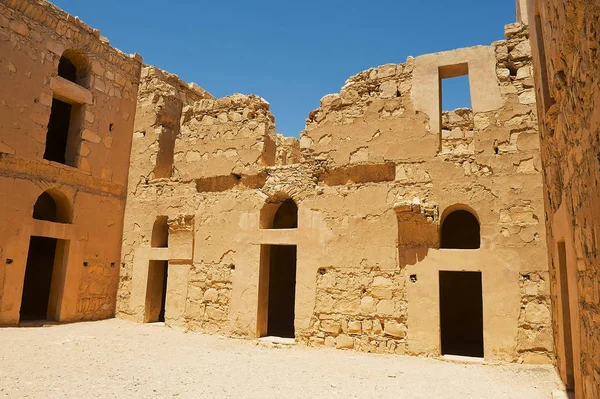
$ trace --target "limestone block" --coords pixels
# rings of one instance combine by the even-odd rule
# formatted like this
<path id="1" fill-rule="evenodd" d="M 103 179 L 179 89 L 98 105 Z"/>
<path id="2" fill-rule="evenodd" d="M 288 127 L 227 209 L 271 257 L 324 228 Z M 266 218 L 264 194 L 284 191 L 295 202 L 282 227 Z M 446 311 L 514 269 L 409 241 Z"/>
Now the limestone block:
<path id="1" fill-rule="evenodd" d="M 330 336 L 329 336 L 325 338 L 324 345 L 326 347 L 332 348 L 336 347 L 336 340 L 334 337 Z"/>
<path id="2" fill-rule="evenodd" d="M 525 321 L 528 323 L 538 325 L 549 325 L 551 322 L 551 316 L 550 311 L 547 305 L 533 302 L 529 302 L 525 307 Z"/>
<path id="3" fill-rule="evenodd" d="M 65 47 L 61 44 L 57 42 L 53 41 L 48 41 L 46 44 L 46 48 L 53 53 L 59 56 L 60 56 L 64 53 L 65 49 Z"/>
<path id="4" fill-rule="evenodd" d="M 193 259 L 193 251 L 194 233 L 192 229 L 176 230 L 171 229 L 169 233 L 169 259 L 177 261 L 189 261 Z"/>
<path id="5" fill-rule="evenodd" d="M 361 323 L 360 321 L 352 321 L 348 323 L 348 334 L 361 334 L 362 330 Z"/>
<path id="6" fill-rule="evenodd" d="M 384 334 L 392 336 L 398 338 L 404 338 L 406 335 L 406 326 L 397 322 L 397 321 L 393 320 L 389 320 L 384 323 Z"/>
<path id="7" fill-rule="evenodd" d="M 322 320 L 320 324 L 320 330 L 325 332 L 328 333 L 335 334 L 339 334 L 341 331 L 341 327 L 340 323 L 335 321 L 329 320 Z"/>
<path id="8" fill-rule="evenodd" d="M 204 294 L 203 301 L 206 302 L 217 302 L 219 295 L 218 291 L 217 290 L 213 288 L 209 288 Z"/>
<path id="9" fill-rule="evenodd" d="M 522 79 L 529 78 L 531 75 L 531 67 L 529 66 L 525 66 L 518 69 L 517 72 L 516 78 L 518 79 Z"/>
<path id="10" fill-rule="evenodd" d="M 339 349 L 352 349 L 354 346 L 354 339 L 346 335 L 339 335 L 336 339 L 336 348 Z"/>
<path id="11" fill-rule="evenodd" d="M 81 136 L 82 140 L 90 142 L 97 144 L 102 142 L 102 138 L 90 130 L 85 128 L 82 132 Z"/>
<path id="12" fill-rule="evenodd" d="M 18 21 L 11 21 L 9 25 L 12 30 L 17 33 L 21 35 L 26 36 L 29 34 L 29 30 L 26 24 L 22 22 Z"/>
<path id="13" fill-rule="evenodd" d="M 383 98 L 391 98 L 396 97 L 397 92 L 398 90 L 397 85 L 395 82 L 389 81 L 391 82 L 385 82 L 380 85 L 380 97 Z"/>
<path id="14" fill-rule="evenodd" d="M 368 296 L 361 299 L 360 308 L 361 311 L 368 314 L 372 314 L 376 312 L 376 302 L 374 298 L 370 296 Z"/>
<path id="15" fill-rule="evenodd" d="M 376 276 L 372 284 L 371 291 L 373 297 L 380 299 L 391 299 L 393 295 L 393 283 L 390 279 L 382 277 Z"/>
<path id="16" fill-rule="evenodd" d="M 227 317 L 224 311 L 218 308 L 211 306 L 207 306 L 206 309 L 206 314 L 208 318 L 214 320 L 218 321 L 223 320 Z"/>
<path id="17" fill-rule="evenodd" d="M 383 315 L 390 316 L 394 314 L 395 306 L 395 304 L 393 300 L 381 300 L 377 305 L 377 313 Z"/>
<path id="18" fill-rule="evenodd" d="M 511 50 L 509 54 L 509 58 L 513 60 L 518 60 L 526 58 L 530 58 L 532 56 L 530 42 L 527 40 L 523 41 L 521 41 L 516 47 Z"/>
<path id="19" fill-rule="evenodd" d="M 53 91 L 53 95 L 60 100 L 72 104 L 91 104 L 93 99 L 92 93 L 88 90 L 78 85 L 59 76 L 55 76 L 50 82 L 50 86 Z"/>
<path id="20" fill-rule="evenodd" d="M 501 45 L 496 47 L 496 56 L 499 61 L 506 61 L 508 58 L 508 54 L 509 54 L 508 50 L 508 46 L 504 45 Z"/>
<path id="21" fill-rule="evenodd" d="M 524 105 L 535 104 L 536 100 L 535 90 L 527 90 L 519 95 L 519 102 Z"/>

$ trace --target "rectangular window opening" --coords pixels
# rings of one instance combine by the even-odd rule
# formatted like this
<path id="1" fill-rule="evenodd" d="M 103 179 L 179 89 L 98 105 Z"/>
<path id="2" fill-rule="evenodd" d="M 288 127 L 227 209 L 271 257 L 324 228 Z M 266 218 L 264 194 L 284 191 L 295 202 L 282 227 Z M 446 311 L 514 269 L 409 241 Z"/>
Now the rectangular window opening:
<path id="1" fill-rule="evenodd" d="M 72 104 L 53 98 L 50 117 L 49 121 L 43 158 L 47 160 L 70 166 L 76 166 L 76 160 L 80 142 L 79 138 L 83 116 L 83 106 L 79 104 Z"/>
<path id="2" fill-rule="evenodd" d="M 474 124 L 474 117 L 472 106 L 468 64 L 463 63 L 447 66 L 439 67 L 440 115 L 441 151 L 446 153 L 453 152 L 461 152 L 468 151 L 473 138 Z"/>

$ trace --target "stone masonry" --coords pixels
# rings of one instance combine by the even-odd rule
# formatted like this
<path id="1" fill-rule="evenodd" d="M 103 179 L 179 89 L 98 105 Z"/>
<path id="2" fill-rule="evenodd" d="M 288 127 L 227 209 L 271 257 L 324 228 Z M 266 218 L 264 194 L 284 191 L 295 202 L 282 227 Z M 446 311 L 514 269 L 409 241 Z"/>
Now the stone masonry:
<path id="1" fill-rule="evenodd" d="M 577 398 L 600 398 L 600 256 L 598 251 L 600 236 L 600 89 L 599 81 L 600 65 L 598 58 L 600 1 L 579 1 L 549 0 L 545 1 L 529 1 L 529 20 L 534 52 L 535 80 L 537 92 L 542 161 L 545 181 L 544 193 L 547 225 L 553 322 L 558 368 L 565 383 L 574 390 Z"/>
<path id="2" fill-rule="evenodd" d="M 319 108 L 308 115 L 306 129 L 298 140 L 278 135 L 268 103 L 260 97 L 237 94 L 219 99 L 154 67 L 146 66 L 142 72 L 131 160 L 117 316 L 148 322 L 147 302 L 150 292 L 146 282 L 157 278 L 152 261 L 168 262 L 164 322 L 186 329 L 250 338 L 265 335 L 266 305 L 263 301 L 266 254 L 273 246 L 290 245 L 297 246 L 294 317 L 294 337 L 300 344 L 438 357 L 440 353 L 439 335 L 438 272 L 442 270 L 479 270 L 483 275 L 485 358 L 532 363 L 553 361 L 553 353 L 543 211 L 541 169 L 529 41 L 526 25 L 508 25 L 507 38 L 492 45 L 410 58 L 403 64 L 390 64 L 359 73 L 349 79 L 339 94 L 325 95 Z M 481 247 L 477 251 L 440 249 L 440 227 L 448 213 L 462 209 L 475 214 L 481 226 Z M 439 79 L 469 73 L 474 108 L 443 112 L 439 108 Z M 290 198 L 298 207 L 297 228 L 271 229 L 274 209 Z M 157 220 L 168 219 L 169 233 L 167 247 L 152 246 Z M 194 220 L 192 233 L 175 236 L 174 223 L 183 216 Z"/>
<path id="3" fill-rule="evenodd" d="M 15 325 L 30 319 L 50 319 L 62 322 L 119 317 L 139 322 L 161 322 L 185 330 L 247 338 L 278 336 L 303 345 L 420 356 L 462 355 L 518 363 L 556 363 L 565 383 L 581 398 L 599 397 L 600 369 L 598 257 L 599 116 L 594 107 L 599 101 L 597 56 L 599 3 L 557 0 L 517 2 L 518 22 L 505 26 L 505 39 L 487 45 L 410 57 L 404 63 L 383 65 L 352 75 L 338 93 L 326 95 L 309 115 L 299 139 L 278 134 L 269 103 L 260 96 L 237 94 L 217 99 L 197 85 L 114 49 L 100 32 L 43 0 L 0 0 L 0 189 L 3 223 L 0 227 L 0 325 Z M 468 75 L 472 108 L 441 110 L 441 80 Z"/>
<path id="4" fill-rule="evenodd" d="M 127 55 L 110 46 L 107 40 L 96 30 L 45 1 L 29 0 L 1 0 L 0 5 L 0 148 L 0 189 L 2 221 L 0 228 L 0 324 L 15 324 L 26 318 L 24 304 L 31 302 L 42 309 L 36 317 L 65 321 L 99 319 L 113 317 L 119 276 L 120 250 L 131 140 L 142 59 L 139 55 Z M 59 150 L 61 138 L 51 137 L 51 126 L 56 124 L 57 103 L 70 108 L 65 129 L 66 149 Z M 61 70 L 65 63 L 75 69 L 77 75 L 66 79 Z M 48 279 L 40 282 L 36 277 L 48 273 Z M 52 243 L 48 248 L 42 243 Z"/>

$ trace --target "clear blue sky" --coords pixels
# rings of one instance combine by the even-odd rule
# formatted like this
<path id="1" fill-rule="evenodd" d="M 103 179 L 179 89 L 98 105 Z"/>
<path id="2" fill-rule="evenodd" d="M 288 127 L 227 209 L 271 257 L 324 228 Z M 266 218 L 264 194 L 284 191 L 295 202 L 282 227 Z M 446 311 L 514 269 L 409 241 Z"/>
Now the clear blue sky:
<path id="1" fill-rule="evenodd" d="M 404 62 L 406 57 L 481 44 L 487 45 L 503 38 L 503 25 L 515 22 L 515 0 L 390 0 L 368 1 L 346 0 L 257 0 L 252 2 L 236 0 L 223 1 L 213 0 L 53 0 L 53 3 L 97 29 L 110 39 L 112 45 L 128 53 L 140 53 L 146 62 L 176 74 L 189 83 L 193 81 L 217 97 L 238 93 L 259 95 L 270 102 L 279 133 L 296 136 L 303 130 L 307 113 L 318 107 L 320 98 L 325 94 L 337 93 L 347 78 L 363 70 L 383 64 Z M 446 110 L 467 104 L 466 95 L 452 95 L 444 105 Z"/>

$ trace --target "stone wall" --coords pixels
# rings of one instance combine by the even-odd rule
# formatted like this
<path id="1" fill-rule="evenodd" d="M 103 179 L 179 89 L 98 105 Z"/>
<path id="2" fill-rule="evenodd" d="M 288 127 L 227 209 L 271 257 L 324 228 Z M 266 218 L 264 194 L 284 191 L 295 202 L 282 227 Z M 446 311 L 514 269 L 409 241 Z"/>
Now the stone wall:
<path id="1" fill-rule="evenodd" d="M 62 321 L 106 318 L 114 315 L 118 277 L 123 214 L 126 196 L 127 173 L 141 62 L 140 55 L 127 55 L 110 46 L 108 41 L 96 30 L 45 1 L 23 0 L 0 1 L 0 151 L 0 190 L 3 223 L 0 230 L 0 324 L 15 324 L 19 322 L 22 295 L 30 237 L 39 236 L 54 238 L 67 245 L 64 250 L 58 247 L 47 318 Z M 54 99 L 72 104 L 69 139 L 65 164 L 44 159 L 49 121 Z M 45 192 L 50 195 L 58 207 L 64 210 L 67 217 L 59 223 L 32 219 L 34 205 L 40 195 Z M 59 61 L 63 55 L 77 67 L 77 79 L 73 82 L 58 76 Z M 48 259 L 50 268 L 55 259 Z"/>
<path id="2" fill-rule="evenodd" d="M 168 74 L 147 66 L 139 94 L 125 222 L 118 316 L 147 322 L 145 307 L 150 260 L 169 261 L 165 323 L 181 328 L 251 338 L 264 335 L 268 317 L 265 298 L 269 251 L 272 244 L 297 246 L 294 331 L 297 342 L 309 345 L 439 357 L 439 271 L 481 271 L 483 280 L 485 353 L 487 359 L 532 363 L 550 362 L 554 356 L 551 335 L 540 160 L 537 138 L 537 120 L 526 25 L 514 24 L 506 27 L 507 39 L 485 46 L 409 58 L 405 64 L 390 64 L 364 71 L 349 79 L 339 94 L 324 96 L 318 109 L 310 113 L 300 140 L 278 136 L 268 102 L 257 96 L 238 95 L 217 99 L 182 82 L 166 83 Z M 450 212 L 464 209 L 475 215 L 481 227 L 481 249 L 475 250 L 440 249 L 440 227 Z M 473 94 L 473 108 L 442 113 L 439 107 L 439 80 L 457 65 L 467 65 Z M 151 246 L 154 222 L 164 217 L 171 221 L 186 217 L 194 218 L 193 234 L 170 237 L 166 249 Z M 271 229 L 278 205 L 292 198 L 298 207 L 297 228 Z M 171 175 L 156 176 L 154 172 L 161 159 L 173 159 Z M 159 136 L 168 128 L 173 147 L 161 146 Z"/>
<path id="3" fill-rule="evenodd" d="M 600 235 L 600 122 L 598 110 L 600 99 L 598 48 L 598 21 L 600 17 L 600 4 L 596 1 L 582 1 L 549 0 L 544 2 L 529 2 L 529 20 L 533 45 L 542 157 L 545 181 L 545 195 L 553 318 L 559 370 L 564 381 L 574 387 L 577 398 L 595 398 L 600 396 L 600 333 L 600 260 L 598 251 Z M 564 263 L 561 268 L 561 244 L 564 249 Z"/>

